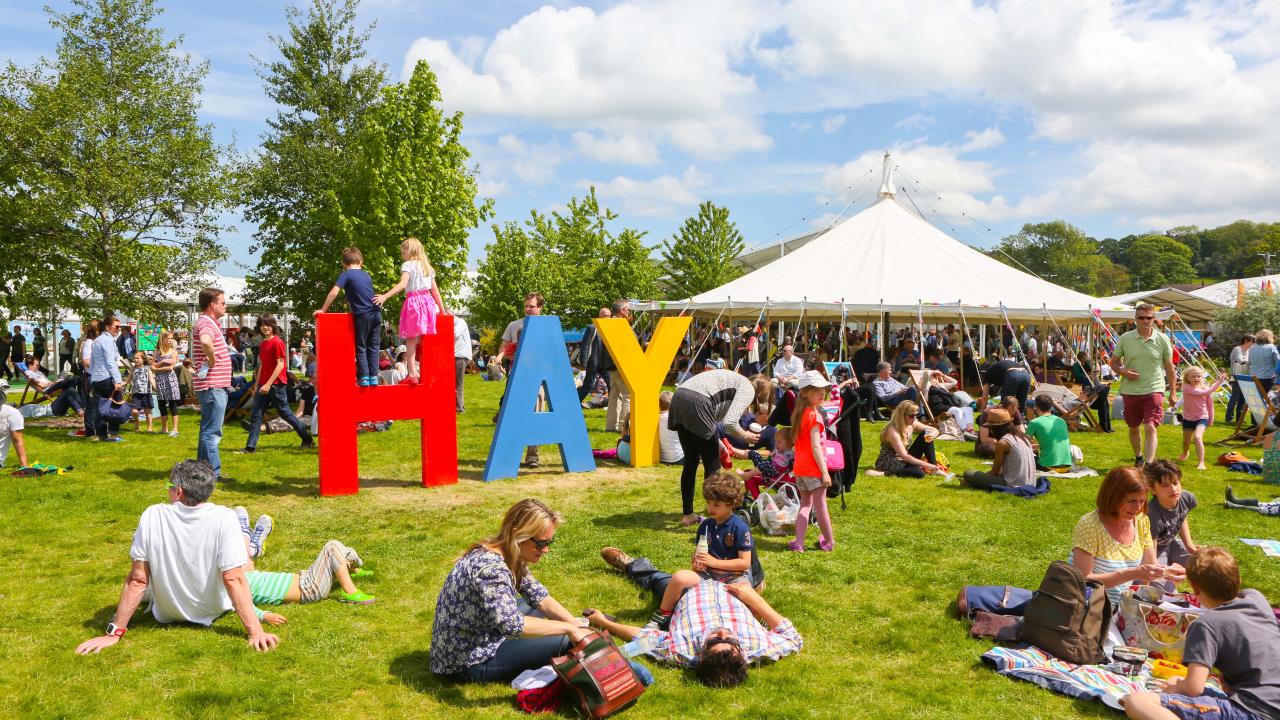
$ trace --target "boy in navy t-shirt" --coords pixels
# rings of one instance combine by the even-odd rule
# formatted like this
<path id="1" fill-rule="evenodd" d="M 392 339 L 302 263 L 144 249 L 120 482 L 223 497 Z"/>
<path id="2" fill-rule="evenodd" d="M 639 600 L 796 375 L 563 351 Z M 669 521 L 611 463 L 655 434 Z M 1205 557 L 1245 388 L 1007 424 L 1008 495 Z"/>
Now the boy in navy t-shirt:
<path id="1" fill-rule="evenodd" d="M 314 316 L 326 312 L 340 291 L 344 292 L 355 326 L 357 386 L 377 386 L 378 361 L 380 350 L 382 319 L 380 307 L 374 303 L 373 280 L 363 268 L 363 257 L 359 248 L 349 247 L 344 249 L 342 257 L 344 269 L 329 292 L 321 309 L 315 311 Z"/>
<path id="2" fill-rule="evenodd" d="M 697 545 L 692 561 L 692 570 L 680 570 L 673 575 L 665 591 L 660 605 L 650 622 L 665 630 L 674 609 L 683 593 L 706 579 L 731 584 L 753 585 L 752 570 L 753 539 L 748 524 L 734 512 L 741 504 L 744 492 L 741 480 L 732 472 L 721 471 L 707 477 L 703 484 L 703 494 L 707 504 L 708 517 L 700 523 L 697 534 Z"/>

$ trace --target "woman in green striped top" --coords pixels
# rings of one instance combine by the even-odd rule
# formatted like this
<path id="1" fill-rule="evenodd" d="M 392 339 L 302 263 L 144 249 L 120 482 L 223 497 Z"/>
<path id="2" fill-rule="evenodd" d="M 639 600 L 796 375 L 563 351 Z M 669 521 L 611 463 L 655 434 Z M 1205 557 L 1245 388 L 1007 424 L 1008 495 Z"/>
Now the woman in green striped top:
<path id="1" fill-rule="evenodd" d="M 372 604 L 376 598 L 359 590 L 352 577 L 370 577 L 373 573 L 362 568 L 362 560 L 354 550 L 335 540 L 330 540 L 325 544 L 314 563 L 306 570 L 298 573 L 256 571 L 252 559 L 245 574 L 259 619 L 273 625 L 283 625 L 287 620 L 278 613 L 261 611 L 257 606 L 287 603 L 309 603 L 321 601 L 329 595 L 336 580 L 341 589 L 336 598 L 341 602 L 359 604 Z"/>

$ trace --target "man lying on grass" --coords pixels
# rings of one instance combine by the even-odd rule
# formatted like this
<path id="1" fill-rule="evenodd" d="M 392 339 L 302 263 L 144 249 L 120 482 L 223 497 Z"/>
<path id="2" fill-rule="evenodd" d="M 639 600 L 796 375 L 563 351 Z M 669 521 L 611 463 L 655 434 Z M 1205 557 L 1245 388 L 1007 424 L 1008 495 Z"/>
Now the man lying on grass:
<path id="1" fill-rule="evenodd" d="M 261 653 L 276 648 L 280 638 L 264 631 L 255 611 L 245 570 L 249 560 L 237 515 L 229 508 L 207 502 L 215 487 L 215 473 L 206 461 L 186 460 L 173 467 L 168 485 L 169 504 L 154 504 L 141 515 L 130 552 L 132 567 L 126 579 L 118 607 L 104 634 L 83 642 L 75 648 L 78 654 L 96 653 L 117 643 L 127 630 L 128 624 L 140 602 L 149 595 L 152 615 L 161 623 L 184 621 L 206 626 L 233 608 L 248 632 L 248 644 Z"/>
<path id="2" fill-rule="evenodd" d="M 790 621 L 783 617 L 749 585 L 732 585 L 708 579 L 687 590 L 675 607 L 667 631 L 660 630 L 653 624 L 640 628 L 619 623 L 597 610 L 587 610 L 590 624 L 625 640 L 639 639 L 646 653 L 655 660 L 693 668 L 698 680 L 711 687 L 733 688 L 746 680 L 748 664 L 763 660 L 775 660 L 801 651 L 803 640 Z M 606 547 L 601 550 L 602 557 L 610 566 L 627 574 L 632 581 L 661 598 L 672 576 L 656 569 L 647 558 L 633 558 L 617 548 Z"/>

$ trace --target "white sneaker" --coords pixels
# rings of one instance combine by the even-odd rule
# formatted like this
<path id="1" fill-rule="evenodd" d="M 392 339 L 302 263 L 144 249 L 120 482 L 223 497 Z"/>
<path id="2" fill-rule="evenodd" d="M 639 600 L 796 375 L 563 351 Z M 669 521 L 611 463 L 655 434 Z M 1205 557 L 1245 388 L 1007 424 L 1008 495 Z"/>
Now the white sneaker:
<path id="1" fill-rule="evenodd" d="M 247 509 L 243 506 L 236 506 L 234 510 L 239 522 L 239 524 L 243 534 L 247 537 L 251 536 L 251 531 Z"/>
<path id="2" fill-rule="evenodd" d="M 174 431 L 170 431 L 168 434 L 169 437 L 175 438 L 179 437 L 179 432 L 175 430 Z"/>
<path id="3" fill-rule="evenodd" d="M 265 554 L 266 539 L 273 530 L 273 519 L 270 515 L 264 514 L 259 516 L 254 526 L 250 539 L 250 554 L 252 558 L 258 558 Z"/>

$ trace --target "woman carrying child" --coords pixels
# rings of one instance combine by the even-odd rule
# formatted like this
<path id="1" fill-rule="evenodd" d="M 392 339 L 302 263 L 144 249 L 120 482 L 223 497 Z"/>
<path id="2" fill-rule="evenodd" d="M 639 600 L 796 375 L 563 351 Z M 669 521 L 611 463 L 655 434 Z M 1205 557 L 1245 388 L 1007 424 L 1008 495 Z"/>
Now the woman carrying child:
<path id="1" fill-rule="evenodd" d="M 786 546 L 791 551 L 804 552 L 804 542 L 811 514 L 815 514 L 822 534 L 817 545 L 818 549 L 828 552 L 834 549 L 834 538 L 827 504 L 826 489 L 833 484 L 826 463 L 824 444 L 826 429 L 819 407 L 825 399 L 831 383 L 817 371 L 805 371 L 798 380 L 798 397 L 792 420 L 796 442 L 793 472 L 801 502 L 797 515 L 795 538 Z"/>
<path id="2" fill-rule="evenodd" d="M 984 426 L 995 441 L 994 459 L 990 473 L 971 469 L 965 471 L 961 484 L 980 489 L 988 489 L 996 485 L 1015 487 L 1034 485 L 1036 469 L 1035 454 L 1030 441 L 1020 425 L 1014 424 L 1009 413 L 999 407 L 987 411 Z"/>
<path id="3" fill-rule="evenodd" d="M 875 468 L 888 475 L 903 477 L 922 478 L 926 475 L 939 472 L 933 441 L 937 434 L 937 430 L 917 420 L 918 406 L 912 401 L 904 400 L 895 407 L 890 420 L 880 434 L 881 445 L 880 452 L 875 462 Z M 908 443 L 918 430 L 921 434 L 908 447 Z"/>
<path id="4" fill-rule="evenodd" d="M 436 316 L 443 312 L 444 306 L 436 283 L 434 270 L 420 241 L 410 236 L 399 245 L 403 261 L 400 281 L 388 291 L 374 297 L 374 303 L 380 307 L 390 298 L 405 289 L 406 298 L 402 307 L 399 323 L 400 336 L 405 340 L 407 372 L 403 384 L 415 385 L 419 382 L 420 373 L 417 361 L 417 347 L 420 336 L 436 334 Z"/>
<path id="5" fill-rule="evenodd" d="M 152 367 L 161 420 L 161 432 L 166 433 L 171 437 L 178 437 L 178 410 L 181 392 L 176 370 L 181 364 L 173 332 L 165 331 L 161 335 L 156 348 Z"/>
<path id="6" fill-rule="evenodd" d="M 153 408 L 152 397 L 155 387 L 155 379 L 149 364 L 149 360 L 144 352 L 138 351 L 133 354 L 132 361 L 132 368 L 129 379 L 129 386 L 132 393 L 131 404 L 133 415 L 135 432 L 140 431 L 140 420 L 145 416 L 147 423 L 147 432 L 151 433 L 153 429 L 153 424 L 152 412 Z"/>
<path id="7" fill-rule="evenodd" d="M 1205 385 L 1206 370 L 1198 366 L 1190 366 L 1183 372 L 1183 409 L 1182 413 L 1183 441 L 1182 453 L 1177 458 L 1180 462 L 1188 459 L 1190 443 L 1194 442 L 1197 455 L 1197 470 L 1206 470 L 1204 441 L 1203 437 L 1207 427 L 1213 423 L 1213 394 L 1228 381 L 1227 375 L 1221 375 L 1213 385 Z"/>

